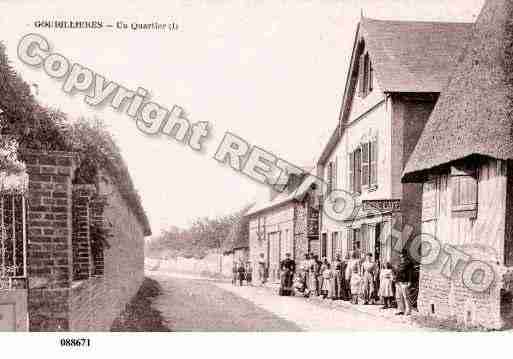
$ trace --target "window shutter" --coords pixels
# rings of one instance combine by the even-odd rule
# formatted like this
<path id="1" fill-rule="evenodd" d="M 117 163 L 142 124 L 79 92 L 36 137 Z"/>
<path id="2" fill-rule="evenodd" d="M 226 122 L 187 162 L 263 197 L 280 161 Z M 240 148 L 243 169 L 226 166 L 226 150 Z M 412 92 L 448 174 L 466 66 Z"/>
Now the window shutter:
<path id="1" fill-rule="evenodd" d="M 359 88 L 358 94 L 359 92 L 359 97 L 364 97 L 365 95 L 365 73 L 364 58 L 364 54 L 361 54 L 359 60 L 359 65 L 358 76 L 359 82 L 358 86 Z"/>
<path id="2" fill-rule="evenodd" d="M 378 153 L 377 144 L 377 140 L 375 140 L 370 143 L 369 142 L 370 150 L 369 148 L 370 158 L 370 186 L 374 186 L 373 187 L 377 186 L 377 161 Z"/>
<path id="3" fill-rule="evenodd" d="M 369 91 L 370 93 L 373 89 L 373 82 L 374 70 L 372 64 L 372 63 L 369 59 Z"/>
<path id="4" fill-rule="evenodd" d="M 370 91 L 370 83 L 369 85 L 370 77 L 370 67 L 369 56 L 367 52 L 364 56 L 364 96 L 367 96 Z"/>
<path id="5" fill-rule="evenodd" d="M 436 180 L 433 179 L 423 183 L 422 200 L 422 221 L 429 221 L 437 218 L 437 189 Z"/>
<path id="6" fill-rule="evenodd" d="M 355 158 L 354 162 L 355 172 L 355 192 L 360 193 L 361 193 L 361 179 L 362 175 L 361 156 L 361 149 L 357 149 L 355 152 Z"/>
<path id="7" fill-rule="evenodd" d="M 334 190 L 339 189 L 338 182 L 338 156 L 336 156 L 335 159 L 333 171 L 333 188 Z"/>
<path id="8" fill-rule="evenodd" d="M 362 186 L 365 187 L 369 186 L 369 154 L 370 156 L 369 147 L 369 143 L 364 143 L 362 146 Z"/>
<path id="9" fill-rule="evenodd" d="M 332 190 L 332 162 L 329 162 L 328 165 L 326 177 L 327 177 L 327 196 L 328 194 L 328 197 Z"/>
<path id="10" fill-rule="evenodd" d="M 331 254 L 330 252 L 331 257 L 331 261 L 333 261 L 335 259 L 336 253 L 336 240 L 337 232 L 332 232 L 331 245 Z"/>
<path id="11" fill-rule="evenodd" d="M 471 172 L 458 171 L 453 168 L 451 176 L 452 206 L 452 212 L 454 217 L 467 217 L 474 218 L 477 214 L 477 208 L 478 180 L 476 175 Z"/>
<path id="12" fill-rule="evenodd" d="M 355 193 L 354 182 L 354 152 L 350 152 L 352 153 L 349 153 L 349 182 L 348 180 L 349 186 L 349 192 L 353 193 L 354 191 Z"/>

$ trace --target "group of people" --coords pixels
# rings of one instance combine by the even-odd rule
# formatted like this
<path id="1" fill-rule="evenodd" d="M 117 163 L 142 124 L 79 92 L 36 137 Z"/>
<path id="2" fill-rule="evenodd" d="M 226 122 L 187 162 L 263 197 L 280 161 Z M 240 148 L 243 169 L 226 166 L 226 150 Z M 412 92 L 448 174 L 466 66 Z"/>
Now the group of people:
<path id="1" fill-rule="evenodd" d="M 399 263 L 394 269 L 390 263 L 385 263 L 381 266 L 374 259 L 372 254 L 368 253 L 362 258 L 357 251 L 352 251 L 343 261 L 339 253 L 331 263 L 325 258 L 319 260 L 318 256 L 306 253 L 297 270 L 295 261 L 291 259 L 290 254 L 286 254 L 286 258 L 280 262 L 281 277 L 279 295 L 286 295 L 300 294 L 306 297 L 317 296 L 327 299 L 349 301 L 354 304 L 382 304 L 384 309 L 398 307 L 397 315 L 409 315 L 412 308 L 408 290 L 411 284 L 413 267 L 407 256 L 403 252 L 400 256 Z"/>
<path id="2" fill-rule="evenodd" d="M 247 285 L 251 285 L 252 281 L 252 267 L 250 261 L 245 261 L 241 259 L 237 261 L 234 261 L 232 271 L 232 284 L 235 285 L 243 286 L 245 281 Z"/>

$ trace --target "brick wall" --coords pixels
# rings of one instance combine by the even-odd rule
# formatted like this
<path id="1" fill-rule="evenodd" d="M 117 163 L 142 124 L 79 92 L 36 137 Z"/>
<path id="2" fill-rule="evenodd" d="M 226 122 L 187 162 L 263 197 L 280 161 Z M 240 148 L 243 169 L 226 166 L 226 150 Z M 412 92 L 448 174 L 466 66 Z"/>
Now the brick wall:
<path id="1" fill-rule="evenodd" d="M 72 198 L 71 177 L 74 170 L 74 162 L 72 154 L 62 152 L 38 153 L 28 151 L 21 154 L 20 158 L 26 163 L 29 180 L 27 215 L 27 257 L 29 330 L 33 331 L 46 330 L 69 330 L 69 287 L 72 279 L 71 262 L 71 212 Z"/>
<path id="2" fill-rule="evenodd" d="M 66 331 L 109 330 L 112 323 L 137 291 L 144 277 L 144 228 L 111 180 L 99 187 L 104 196 L 98 195 L 93 185 L 72 185 L 72 178 L 75 168 L 75 159 L 72 153 L 58 152 L 43 153 L 26 151 L 19 156 L 27 165 L 29 180 L 27 215 L 27 233 L 28 303 L 29 331 Z M 94 222 L 107 224 L 113 237 L 108 240 L 110 246 L 102 251 L 99 256 L 92 256 L 90 241 L 89 224 Z"/>
<path id="3" fill-rule="evenodd" d="M 112 323 L 130 300 L 136 293 L 144 277 L 144 232 L 141 224 L 115 186 L 110 181 L 101 185 L 100 192 L 106 199 L 105 204 L 95 203 L 103 209 L 103 222 L 110 230 L 112 237 L 108 239 L 109 248 L 104 248 L 103 275 L 94 276 L 84 283 L 78 283 L 72 288 L 70 301 L 71 305 L 71 328 L 75 331 L 104 331 L 109 330 Z"/>

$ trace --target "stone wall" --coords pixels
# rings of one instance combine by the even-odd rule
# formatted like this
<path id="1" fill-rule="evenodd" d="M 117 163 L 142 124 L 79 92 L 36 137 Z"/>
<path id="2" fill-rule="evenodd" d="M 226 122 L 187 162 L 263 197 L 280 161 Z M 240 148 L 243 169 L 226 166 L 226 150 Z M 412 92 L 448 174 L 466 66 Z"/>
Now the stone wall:
<path id="1" fill-rule="evenodd" d="M 249 257 L 253 267 L 253 280 L 257 281 L 259 255 L 263 252 L 266 262 L 268 259 L 268 241 L 267 234 L 278 231 L 283 235 L 286 231 L 293 234 L 292 241 L 292 247 L 290 251 L 297 266 L 304 257 L 304 254 L 316 248 L 310 248 L 311 245 L 307 236 L 307 217 L 306 202 L 294 201 L 279 207 L 263 211 L 257 214 L 251 215 L 249 223 Z M 262 236 L 259 238 L 257 233 L 259 217 L 261 226 Z"/>
<path id="2" fill-rule="evenodd" d="M 501 288 L 503 284 L 499 276 L 490 287 L 483 291 L 478 291 L 470 289 L 463 281 L 462 274 L 465 267 L 464 263 L 460 262 L 450 277 L 442 274 L 443 264 L 427 266 L 423 265 L 420 274 L 420 287 L 418 301 L 418 309 L 421 314 L 427 316 L 432 316 L 442 319 L 453 319 L 470 327 L 481 326 L 488 328 L 499 329 L 505 325 L 501 313 Z M 500 273 L 498 266 L 490 263 L 496 273 Z"/>
<path id="3" fill-rule="evenodd" d="M 309 245 L 309 241 L 307 235 L 307 208 L 306 203 L 302 202 L 296 202 L 294 212 L 294 243 L 295 249 L 294 248 L 296 263 L 298 266 L 300 262 L 304 257 L 304 255 L 310 251 Z"/>

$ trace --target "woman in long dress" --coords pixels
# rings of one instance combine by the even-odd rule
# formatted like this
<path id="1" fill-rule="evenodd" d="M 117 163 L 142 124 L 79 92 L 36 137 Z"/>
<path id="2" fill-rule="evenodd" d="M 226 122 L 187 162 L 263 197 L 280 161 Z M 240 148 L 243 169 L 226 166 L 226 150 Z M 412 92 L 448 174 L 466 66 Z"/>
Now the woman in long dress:
<path id="1" fill-rule="evenodd" d="M 383 309 L 387 309 L 392 307 L 392 301 L 394 296 L 393 287 L 393 272 L 391 264 L 388 261 L 385 266 L 381 271 L 380 276 L 380 285 L 378 294 L 383 300 L 384 304 Z"/>
<path id="2" fill-rule="evenodd" d="M 318 287 L 318 278 L 319 266 L 314 256 L 311 256 L 310 260 L 309 277 L 309 283 L 308 288 L 311 296 L 312 295 L 317 296 L 319 288 Z"/>
<path id="3" fill-rule="evenodd" d="M 375 264 L 372 258 L 372 254 L 368 253 L 365 260 L 362 264 L 362 293 L 364 304 L 365 305 L 369 304 L 372 300 L 372 296 L 374 292 L 374 284 L 375 268 Z"/>

